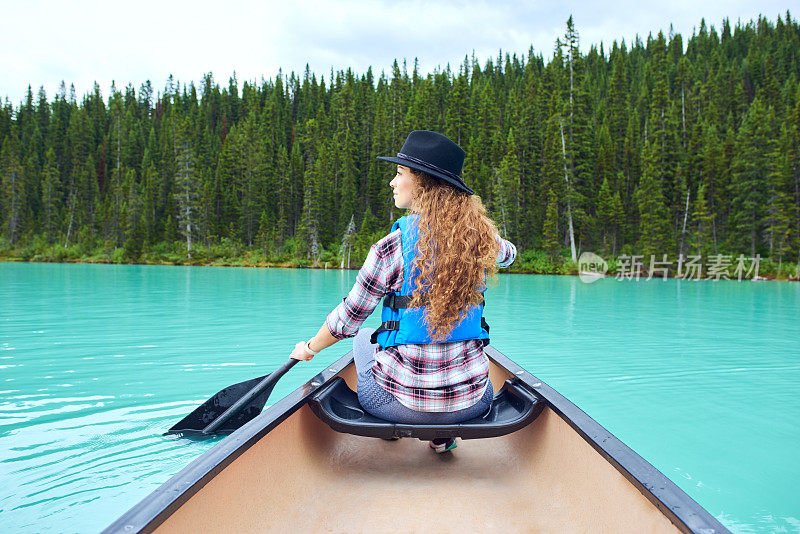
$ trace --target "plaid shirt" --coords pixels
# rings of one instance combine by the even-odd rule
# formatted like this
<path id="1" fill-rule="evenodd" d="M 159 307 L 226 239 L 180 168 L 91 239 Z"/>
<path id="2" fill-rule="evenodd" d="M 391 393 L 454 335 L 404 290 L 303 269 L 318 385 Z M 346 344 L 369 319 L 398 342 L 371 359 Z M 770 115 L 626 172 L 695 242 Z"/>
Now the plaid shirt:
<path id="1" fill-rule="evenodd" d="M 408 344 L 389 347 L 384 350 L 376 348 L 373 372 L 376 382 L 397 398 L 400 403 L 413 410 L 427 412 L 448 412 L 470 407 L 482 397 L 488 384 L 489 363 L 481 339 L 430 344 Z M 401 290 L 404 276 L 404 265 L 400 232 L 399 228 L 374 244 L 357 276 L 356 282 L 346 298 L 326 317 L 326 325 L 334 338 L 339 340 L 355 336 L 364 321 L 388 293 Z M 498 267 L 509 267 L 516 258 L 516 248 L 512 243 L 497 236 L 501 246 L 497 260 Z"/>

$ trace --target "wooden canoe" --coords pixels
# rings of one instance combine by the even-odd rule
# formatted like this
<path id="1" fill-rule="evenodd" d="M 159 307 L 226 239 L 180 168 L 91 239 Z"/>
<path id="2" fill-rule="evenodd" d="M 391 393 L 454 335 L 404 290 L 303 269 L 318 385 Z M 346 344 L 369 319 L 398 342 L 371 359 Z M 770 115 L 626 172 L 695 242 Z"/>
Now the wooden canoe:
<path id="1" fill-rule="evenodd" d="M 214 532 L 451 532 L 460 531 L 660 533 L 664 532 L 723 533 L 729 531 L 670 480 L 559 393 L 490 346 L 485 347 L 491 362 L 490 377 L 497 390 L 510 378 L 532 391 L 543 406 L 529 425 L 502 436 L 464 441 L 453 453 L 436 454 L 419 439 L 384 440 L 334 431 L 311 408 L 313 397 L 340 376 L 354 390 L 357 385 L 351 352 L 204 453 L 103 531 L 107 533 L 157 532 L 162 533 Z"/>

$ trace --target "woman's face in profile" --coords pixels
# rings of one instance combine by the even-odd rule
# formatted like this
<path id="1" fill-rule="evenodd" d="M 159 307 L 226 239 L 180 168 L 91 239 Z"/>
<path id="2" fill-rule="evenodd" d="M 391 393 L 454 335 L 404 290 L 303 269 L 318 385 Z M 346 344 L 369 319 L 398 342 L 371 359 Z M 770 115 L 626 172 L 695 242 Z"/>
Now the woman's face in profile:
<path id="1" fill-rule="evenodd" d="M 389 184 L 393 189 L 393 197 L 397 208 L 406 209 L 410 207 L 412 203 L 414 190 L 414 176 L 409 168 L 402 165 L 398 165 L 396 175 Z"/>

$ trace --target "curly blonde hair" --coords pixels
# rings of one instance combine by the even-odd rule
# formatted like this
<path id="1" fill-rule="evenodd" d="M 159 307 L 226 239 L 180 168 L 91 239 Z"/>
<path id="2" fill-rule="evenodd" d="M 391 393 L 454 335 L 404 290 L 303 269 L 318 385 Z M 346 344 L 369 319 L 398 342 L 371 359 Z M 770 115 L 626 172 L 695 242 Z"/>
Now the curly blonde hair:
<path id="1" fill-rule="evenodd" d="M 453 329 L 465 316 L 468 308 L 481 302 L 481 289 L 498 285 L 496 260 L 500 245 L 495 237 L 498 233 L 496 225 L 487 213 L 479 195 L 470 195 L 445 185 L 440 181 L 421 171 L 410 169 L 415 178 L 413 201 L 409 212 L 419 214 L 419 234 L 413 267 L 420 269 L 412 295 L 411 307 L 426 305 L 425 316 L 428 334 L 434 342 L 442 342 Z M 423 293 L 427 293 L 426 301 L 422 300 Z"/>

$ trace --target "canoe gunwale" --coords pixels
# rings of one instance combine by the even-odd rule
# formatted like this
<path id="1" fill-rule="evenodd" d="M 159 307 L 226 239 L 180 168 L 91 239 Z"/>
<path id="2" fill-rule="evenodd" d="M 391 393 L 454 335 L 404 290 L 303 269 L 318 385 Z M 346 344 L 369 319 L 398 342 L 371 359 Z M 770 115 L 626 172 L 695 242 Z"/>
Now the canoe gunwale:
<path id="1" fill-rule="evenodd" d="M 319 389 L 354 361 L 350 351 L 321 372 L 195 459 L 106 528 L 102 534 L 139 532 L 148 533 L 153 531 L 219 473 L 273 429 L 305 405 Z M 701 534 L 713 534 L 729 532 L 725 527 L 666 476 L 566 398 L 491 346 L 486 346 L 485 353 L 493 360 L 535 391 L 559 417 L 567 423 L 604 458 L 608 461 L 675 525 L 683 532 Z"/>

